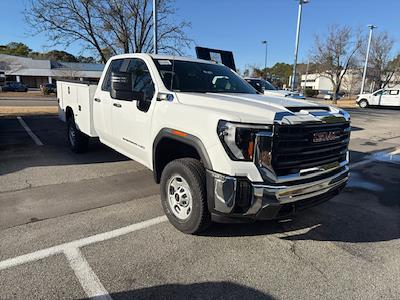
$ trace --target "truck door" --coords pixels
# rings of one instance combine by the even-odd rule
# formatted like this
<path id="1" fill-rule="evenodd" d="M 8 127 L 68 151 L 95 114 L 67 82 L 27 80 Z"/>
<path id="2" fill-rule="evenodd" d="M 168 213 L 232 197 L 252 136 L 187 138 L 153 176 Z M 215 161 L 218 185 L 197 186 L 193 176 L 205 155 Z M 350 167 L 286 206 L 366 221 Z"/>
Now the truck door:
<path id="1" fill-rule="evenodd" d="M 150 142 L 150 132 L 152 116 L 155 100 L 155 85 L 149 70 L 146 64 L 142 59 L 137 58 L 125 59 L 120 71 L 130 73 L 132 77 L 132 90 L 144 93 L 146 101 L 140 102 L 135 100 L 131 101 L 112 99 L 112 128 L 113 135 L 122 151 L 130 157 L 147 166 L 152 165 L 148 160 L 148 151 L 152 151 L 152 146 Z"/>
<path id="2" fill-rule="evenodd" d="M 109 65 L 102 83 L 101 87 L 96 90 L 93 106 L 93 120 L 96 131 L 103 142 L 108 143 L 112 142 L 113 137 L 112 132 L 111 115 L 112 99 L 110 95 L 111 89 L 111 73 L 120 71 L 120 69 L 124 60 L 122 59 L 116 59 L 111 61 Z"/>
<path id="3" fill-rule="evenodd" d="M 400 104 L 399 101 L 399 90 L 387 90 L 382 94 L 381 101 L 381 105 L 386 106 L 397 106 Z"/>
<path id="4" fill-rule="evenodd" d="M 375 92 L 371 95 L 371 96 L 369 100 L 369 104 L 372 105 L 382 105 L 380 104 L 382 93 L 383 95 L 384 90 L 379 90 Z"/>

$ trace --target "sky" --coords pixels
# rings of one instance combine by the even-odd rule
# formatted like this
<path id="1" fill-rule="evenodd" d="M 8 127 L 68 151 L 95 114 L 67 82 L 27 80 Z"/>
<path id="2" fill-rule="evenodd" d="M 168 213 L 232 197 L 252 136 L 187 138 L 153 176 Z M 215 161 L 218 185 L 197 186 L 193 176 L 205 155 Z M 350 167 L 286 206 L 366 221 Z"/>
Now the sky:
<path id="1" fill-rule="evenodd" d="M 193 39 L 196 45 L 233 51 L 237 67 L 242 70 L 246 65 L 257 65 L 261 67 L 264 65 L 265 47 L 260 41 L 268 40 L 268 67 L 279 62 L 293 63 L 298 4 L 297 0 L 175 0 L 178 11 L 176 16 L 177 20 L 184 19 L 191 22 L 191 27 L 187 32 L 189 37 Z M 308 4 L 304 4 L 299 51 L 299 62 L 305 62 L 310 51 L 316 34 L 324 35 L 329 25 L 348 25 L 356 29 L 360 29 L 368 33 L 367 24 L 373 24 L 378 26 L 377 31 L 387 31 L 395 40 L 394 52 L 400 51 L 400 23 L 398 15 L 400 8 L 400 0 L 310 0 Z M 24 21 L 23 12 L 25 0 L 0 0 L 3 11 L 0 18 L 0 45 L 13 41 L 23 42 L 35 51 L 46 51 L 47 38 L 43 35 L 33 36 L 29 33 L 29 27 Z M 73 54 L 80 54 L 81 45 L 77 44 L 67 48 L 57 47 Z M 195 56 L 194 47 L 186 51 L 188 55 Z"/>

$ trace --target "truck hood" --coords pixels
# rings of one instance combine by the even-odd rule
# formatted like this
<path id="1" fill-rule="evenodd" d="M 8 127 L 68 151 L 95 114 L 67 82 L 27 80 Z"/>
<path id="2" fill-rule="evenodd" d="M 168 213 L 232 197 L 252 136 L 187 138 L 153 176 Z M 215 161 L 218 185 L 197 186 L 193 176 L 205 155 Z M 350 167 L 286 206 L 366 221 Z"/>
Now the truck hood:
<path id="1" fill-rule="evenodd" d="M 297 92 L 295 92 L 284 90 L 267 90 L 263 93 L 266 95 L 274 95 L 278 96 L 287 97 L 298 99 L 305 99 L 305 97 Z"/>
<path id="2" fill-rule="evenodd" d="M 278 113 L 290 115 L 295 115 L 302 120 L 313 118 L 313 116 L 307 112 L 309 110 L 330 112 L 332 108 L 325 105 L 321 105 L 301 100 L 297 100 L 289 98 L 268 96 L 256 94 L 233 94 L 211 93 L 190 93 L 178 92 L 176 95 L 179 102 L 186 105 L 195 106 L 203 108 L 207 108 L 213 111 L 220 111 L 221 113 L 228 114 L 242 122 L 257 123 L 271 123 L 275 120 Z"/>

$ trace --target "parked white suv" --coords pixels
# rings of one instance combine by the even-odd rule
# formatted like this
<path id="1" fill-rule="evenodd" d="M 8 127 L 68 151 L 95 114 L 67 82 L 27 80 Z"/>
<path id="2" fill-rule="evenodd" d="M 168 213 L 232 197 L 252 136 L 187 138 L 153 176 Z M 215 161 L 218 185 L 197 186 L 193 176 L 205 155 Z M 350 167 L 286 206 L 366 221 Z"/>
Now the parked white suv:
<path id="1" fill-rule="evenodd" d="M 400 106 L 400 96 L 399 89 L 381 89 L 372 93 L 360 94 L 356 100 L 357 104 L 362 108 L 365 108 L 369 106 Z"/>
<path id="2" fill-rule="evenodd" d="M 67 122 L 68 141 L 73 152 L 81 152 L 87 150 L 89 137 L 99 137 L 100 141 L 121 153 L 143 164 L 153 171 L 155 182 L 160 183 L 162 204 L 166 215 L 175 227 L 186 233 L 200 232 L 210 225 L 212 218 L 218 216 L 248 220 L 283 218 L 298 210 L 323 202 L 337 194 L 346 184 L 348 177 L 348 146 L 350 131 L 350 118 L 348 113 L 337 108 L 289 99 L 268 97 L 257 94 L 255 90 L 231 69 L 213 62 L 189 58 L 144 54 L 128 54 L 112 57 L 106 65 L 98 86 L 87 83 L 57 81 L 60 111 L 60 118 Z"/>

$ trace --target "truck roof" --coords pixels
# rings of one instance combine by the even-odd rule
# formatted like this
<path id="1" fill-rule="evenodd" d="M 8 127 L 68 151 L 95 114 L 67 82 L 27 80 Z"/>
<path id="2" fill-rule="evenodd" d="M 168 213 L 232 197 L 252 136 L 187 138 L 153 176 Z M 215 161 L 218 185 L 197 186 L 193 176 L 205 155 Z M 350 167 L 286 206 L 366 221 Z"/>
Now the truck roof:
<path id="1" fill-rule="evenodd" d="M 118 58 L 126 58 L 139 57 L 137 58 L 144 57 L 150 57 L 154 59 L 177 60 L 184 61 L 197 62 L 201 63 L 218 64 L 217 62 L 213 61 L 206 60 L 194 58 L 192 57 L 179 56 L 171 55 L 158 54 L 142 53 L 127 53 L 129 54 L 125 54 L 117 55 L 112 57 L 113 59 Z"/>

